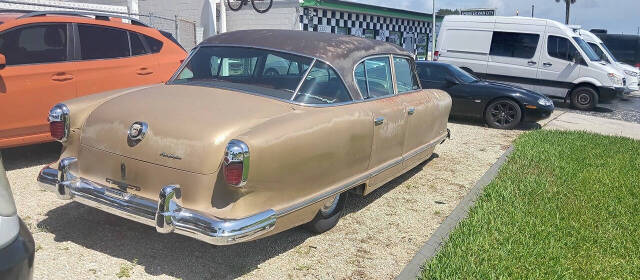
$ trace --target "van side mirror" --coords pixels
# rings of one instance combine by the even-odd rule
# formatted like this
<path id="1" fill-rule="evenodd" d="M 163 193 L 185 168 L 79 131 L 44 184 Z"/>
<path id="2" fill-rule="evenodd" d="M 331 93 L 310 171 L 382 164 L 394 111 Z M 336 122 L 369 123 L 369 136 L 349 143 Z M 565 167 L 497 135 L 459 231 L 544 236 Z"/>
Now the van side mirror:
<path id="1" fill-rule="evenodd" d="M 2 54 L 0 54 L 0 69 L 4 69 L 6 65 L 6 57 Z"/>

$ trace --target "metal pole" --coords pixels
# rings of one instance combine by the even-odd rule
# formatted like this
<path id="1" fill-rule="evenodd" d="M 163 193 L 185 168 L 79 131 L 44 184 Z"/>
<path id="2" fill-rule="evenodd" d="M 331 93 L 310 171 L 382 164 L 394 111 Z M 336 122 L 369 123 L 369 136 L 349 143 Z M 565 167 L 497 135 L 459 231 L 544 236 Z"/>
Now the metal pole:
<path id="1" fill-rule="evenodd" d="M 176 40 L 178 40 L 178 42 L 181 42 L 179 35 L 179 30 L 178 15 L 174 15 L 174 25 Z"/>
<path id="2" fill-rule="evenodd" d="M 431 59 L 432 61 L 435 60 L 436 39 L 436 10 L 435 3 L 436 5 L 436 0 L 433 0 L 432 19 L 432 35 L 431 33 L 432 39 L 432 46 Z"/>
<path id="3" fill-rule="evenodd" d="M 534 17 L 535 5 L 532 5 L 532 10 L 531 15 L 532 19 Z"/>

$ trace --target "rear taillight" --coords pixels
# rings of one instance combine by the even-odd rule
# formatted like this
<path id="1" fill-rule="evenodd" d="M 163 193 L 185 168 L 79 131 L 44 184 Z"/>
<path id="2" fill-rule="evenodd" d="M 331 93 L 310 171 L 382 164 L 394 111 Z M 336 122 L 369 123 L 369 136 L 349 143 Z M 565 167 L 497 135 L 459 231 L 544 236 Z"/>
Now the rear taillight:
<path id="1" fill-rule="evenodd" d="M 64 122 L 60 121 L 55 121 L 49 123 L 51 137 L 55 139 L 60 140 L 64 138 L 65 134 L 65 127 Z"/>
<path id="2" fill-rule="evenodd" d="M 222 169 L 225 181 L 228 185 L 239 187 L 244 185 L 247 180 L 249 169 L 249 149 L 246 143 L 234 139 L 229 142 L 226 147 Z"/>
<path id="3" fill-rule="evenodd" d="M 433 60 L 436 61 L 438 60 L 440 53 L 439 55 L 439 51 L 435 51 L 433 55 Z"/>
<path id="4" fill-rule="evenodd" d="M 69 110 L 67 106 L 63 104 L 57 104 L 50 110 L 48 118 L 51 136 L 55 139 L 62 142 L 66 141 L 69 133 Z"/>

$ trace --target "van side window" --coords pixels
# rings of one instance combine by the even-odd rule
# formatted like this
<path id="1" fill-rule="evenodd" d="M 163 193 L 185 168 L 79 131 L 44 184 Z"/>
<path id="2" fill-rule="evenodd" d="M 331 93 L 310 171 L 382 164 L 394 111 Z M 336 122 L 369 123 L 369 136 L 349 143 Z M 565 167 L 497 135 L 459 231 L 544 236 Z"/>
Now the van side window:
<path id="1" fill-rule="evenodd" d="M 498 56 L 518 58 L 529 59 L 534 57 L 540 37 L 538 34 L 532 34 L 508 32 L 503 32 L 495 31 L 492 38 L 490 50 L 490 55 L 494 56 Z"/>
<path id="2" fill-rule="evenodd" d="M 126 57 L 131 56 L 129 44 L 128 32 L 120 29 L 110 28 L 94 25 L 82 24 L 78 24 L 78 32 L 80 40 L 81 50 L 81 57 L 83 60 L 92 59 L 104 59 L 113 58 Z"/>
<path id="3" fill-rule="evenodd" d="M 6 58 L 6 65 L 14 65 L 58 62 L 67 60 L 67 29 L 66 24 L 39 24 L 15 29 L 0 35 L 0 51 Z"/>
<path id="4" fill-rule="evenodd" d="M 394 67 L 396 76 L 397 88 L 399 93 L 407 92 L 420 89 L 420 88 L 416 74 L 414 65 L 410 59 L 399 57 L 394 57 Z"/>
<path id="5" fill-rule="evenodd" d="M 600 59 L 601 60 L 605 61 L 610 62 L 607 57 L 597 44 L 588 42 L 588 44 Z"/>
<path id="6" fill-rule="evenodd" d="M 548 37 L 547 49 L 549 56 L 560 59 L 570 61 L 579 56 L 579 53 L 572 43 L 566 38 L 552 35 Z"/>

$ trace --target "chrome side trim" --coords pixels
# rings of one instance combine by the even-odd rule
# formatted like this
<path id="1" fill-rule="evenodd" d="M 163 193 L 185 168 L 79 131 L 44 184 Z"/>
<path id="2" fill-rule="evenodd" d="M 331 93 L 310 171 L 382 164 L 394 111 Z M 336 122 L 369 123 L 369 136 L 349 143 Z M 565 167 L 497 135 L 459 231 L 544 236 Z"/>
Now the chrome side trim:
<path id="1" fill-rule="evenodd" d="M 242 219 L 221 219 L 199 211 L 185 208 L 180 205 L 181 191 L 179 186 L 175 185 L 165 186 L 160 193 L 158 201 L 152 200 L 98 184 L 83 178 L 76 178 L 70 171 L 59 177 L 74 178 L 59 183 L 52 178 L 58 177 L 58 170 L 45 166 L 38 176 L 38 181 L 48 190 L 64 194 L 75 201 L 131 220 L 155 227 L 159 233 L 169 233 L 173 232 L 194 238 L 215 245 L 227 245 L 253 239 L 272 230 L 275 226 L 277 216 L 275 211 L 270 209 Z M 55 188 L 56 185 L 62 188 Z"/>
<path id="2" fill-rule="evenodd" d="M 404 162 L 424 151 L 444 141 L 444 139 L 448 137 L 448 132 L 443 134 L 431 142 L 424 145 L 396 159 L 382 165 L 338 187 L 323 193 L 317 196 L 313 197 L 277 211 L 277 216 L 280 217 L 303 208 L 340 193 L 358 185 L 375 176 Z"/>

